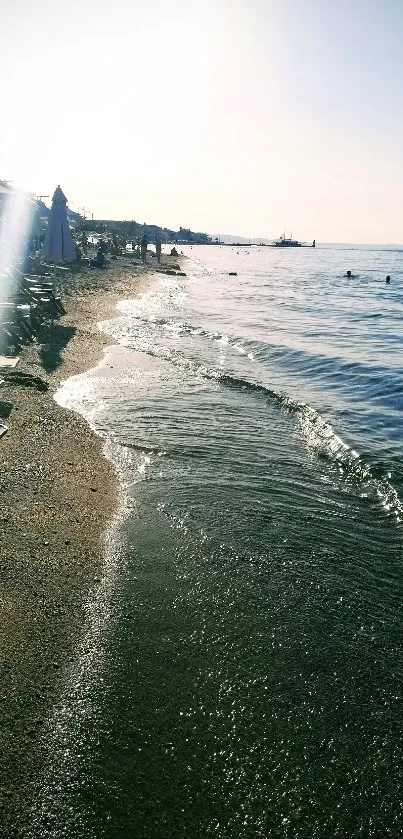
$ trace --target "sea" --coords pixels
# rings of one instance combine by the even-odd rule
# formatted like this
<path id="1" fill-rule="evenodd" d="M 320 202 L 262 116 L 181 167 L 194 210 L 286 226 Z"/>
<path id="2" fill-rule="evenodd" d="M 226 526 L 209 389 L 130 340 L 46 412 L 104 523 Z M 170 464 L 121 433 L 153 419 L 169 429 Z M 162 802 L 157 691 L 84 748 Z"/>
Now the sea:
<path id="1" fill-rule="evenodd" d="M 113 340 L 97 368 L 68 380 L 55 397 L 61 404 L 80 412 L 104 439 L 106 456 L 112 460 L 122 481 L 119 512 L 105 535 L 105 570 L 90 596 L 81 642 L 46 727 L 47 755 L 30 818 L 29 836 L 77 839 L 255 839 L 398 838 L 403 833 L 403 250 L 397 247 L 332 245 L 303 249 L 208 246 L 184 247 L 183 277 L 156 273 L 145 292 L 119 303 L 114 317 L 99 326 Z"/>

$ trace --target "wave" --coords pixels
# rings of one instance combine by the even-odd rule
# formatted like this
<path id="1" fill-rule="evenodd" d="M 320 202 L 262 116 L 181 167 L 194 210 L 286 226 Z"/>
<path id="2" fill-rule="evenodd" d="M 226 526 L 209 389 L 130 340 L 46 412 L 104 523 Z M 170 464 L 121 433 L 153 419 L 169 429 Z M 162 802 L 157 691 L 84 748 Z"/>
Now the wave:
<path id="1" fill-rule="evenodd" d="M 321 381 L 322 386 L 342 388 L 342 394 L 348 397 L 352 393 L 356 394 L 357 386 L 370 404 L 373 401 L 382 402 L 389 410 L 403 409 L 403 387 L 400 368 L 379 362 L 378 358 L 369 358 L 365 361 L 359 361 L 352 355 L 348 356 L 349 348 L 345 349 L 345 357 L 338 354 L 324 354 L 312 352 L 303 347 L 291 348 L 285 344 L 271 343 L 261 340 L 251 340 L 235 335 L 229 335 L 219 331 L 214 331 L 174 318 L 161 317 L 147 318 L 136 315 L 133 319 L 142 323 L 146 323 L 151 327 L 162 327 L 179 337 L 188 336 L 214 342 L 233 349 L 252 360 L 264 363 L 275 361 L 286 367 L 291 374 Z M 378 313 L 369 313 L 366 318 L 379 318 Z M 399 336 L 389 334 L 388 338 L 393 343 Z M 159 347 L 159 355 L 164 352 Z M 389 359 L 393 357 L 389 352 Z"/>
<path id="2" fill-rule="evenodd" d="M 403 519 L 403 504 L 395 488 L 387 476 L 377 476 L 374 468 L 364 460 L 355 449 L 341 438 L 330 423 L 311 405 L 296 400 L 274 389 L 249 379 L 218 371 L 190 359 L 178 349 L 156 344 L 154 339 L 145 341 L 139 348 L 137 336 L 131 339 L 127 332 L 118 338 L 119 342 L 145 353 L 150 356 L 162 359 L 203 378 L 215 381 L 222 386 L 261 395 L 288 413 L 294 415 L 306 445 L 320 457 L 327 459 L 336 465 L 344 475 L 358 482 L 367 493 L 377 499 L 387 514 L 392 516 L 400 523 Z M 302 350 L 255 341 L 246 343 L 240 337 L 226 335 L 218 331 L 208 330 L 174 318 L 157 317 L 159 318 L 140 317 L 136 314 L 133 320 L 174 330 L 176 334 L 187 334 L 220 342 L 259 361 L 278 359 L 298 374 L 320 380 L 322 387 L 325 381 L 340 386 L 340 380 L 345 381 L 345 393 L 354 393 L 358 385 L 369 403 L 387 400 L 389 409 L 391 399 L 397 401 L 393 408 L 399 407 L 403 392 L 400 376 L 389 368 L 378 365 L 367 365 L 361 362 L 347 362 L 340 358 L 321 356 Z M 116 320 L 102 326 L 113 335 L 117 324 Z"/>
<path id="3" fill-rule="evenodd" d="M 331 423 L 322 416 L 313 406 L 296 400 L 277 390 L 247 379 L 212 369 L 193 361 L 176 350 L 153 347 L 146 352 L 152 357 L 161 358 L 195 376 L 215 382 L 219 385 L 237 391 L 244 391 L 261 396 L 285 412 L 294 416 L 307 447 L 319 457 L 324 458 L 338 467 L 340 471 L 345 477 L 358 483 L 363 491 L 377 500 L 381 505 L 385 513 L 395 518 L 397 522 L 403 521 L 403 504 L 396 489 L 386 475 L 379 475 L 376 468 L 367 463 L 359 453 L 336 432 Z M 146 453 L 160 456 L 166 454 L 159 449 L 148 448 Z M 145 447 L 130 443 L 127 448 L 145 451 Z"/>
<path id="4" fill-rule="evenodd" d="M 146 324 L 151 327 L 165 327 L 168 331 L 173 331 L 178 335 L 187 335 L 200 337 L 236 347 L 245 340 L 237 336 L 230 336 L 218 331 L 207 330 L 200 326 L 183 321 L 173 317 L 142 316 L 137 313 L 131 314 L 129 308 L 127 312 L 121 303 L 119 308 L 130 318 L 132 322 L 137 322 L 141 324 Z M 111 321 L 102 322 L 100 326 L 102 330 L 108 332 L 112 328 L 112 335 L 119 319 L 116 318 Z"/>
<path id="5" fill-rule="evenodd" d="M 374 468 L 364 461 L 357 451 L 339 436 L 329 421 L 324 418 L 315 408 L 307 404 L 298 402 L 283 394 L 259 384 L 226 374 L 218 376 L 218 380 L 222 385 L 239 390 L 247 390 L 254 393 L 262 394 L 287 412 L 295 415 L 299 424 L 301 433 L 308 447 L 320 457 L 324 457 L 339 467 L 342 472 L 360 483 L 379 500 L 385 512 L 395 517 L 398 522 L 403 521 L 403 503 L 399 497 L 398 493 L 387 476 L 376 476 Z"/>
<path id="6" fill-rule="evenodd" d="M 167 454 L 159 447 L 147 446 L 142 444 L 140 445 L 133 442 L 124 442 L 120 441 L 120 445 L 122 447 L 144 455 L 150 455 L 161 456 Z"/>

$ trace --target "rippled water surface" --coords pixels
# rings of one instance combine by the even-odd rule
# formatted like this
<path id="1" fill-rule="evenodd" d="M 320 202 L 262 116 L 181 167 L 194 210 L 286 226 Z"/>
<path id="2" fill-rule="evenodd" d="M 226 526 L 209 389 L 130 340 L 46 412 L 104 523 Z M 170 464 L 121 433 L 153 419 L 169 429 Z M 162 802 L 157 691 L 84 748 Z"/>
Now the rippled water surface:
<path id="1" fill-rule="evenodd" d="M 105 438 L 121 475 L 126 506 L 123 520 L 113 526 L 120 535 L 120 549 L 109 533 L 105 577 L 89 609 L 88 625 L 66 692 L 49 724 L 49 758 L 32 816 L 31 835 L 79 837 L 226 837 L 283 837 L 287 839 L 342 837 L 397 837 L 403 833 L 402 786 L 403 564 L 403 390 L 402 379 L 403 253 L 393 249 L 327 247 L 286 252 L 263 248 L 196 247 L 187 250 L 186 277 L 157 275 L 145 295 L 121 303 L 116 317 L 102 327 L 116 341 L 97 370 L 69 381 L 57 398 L 82 411 Z"/>

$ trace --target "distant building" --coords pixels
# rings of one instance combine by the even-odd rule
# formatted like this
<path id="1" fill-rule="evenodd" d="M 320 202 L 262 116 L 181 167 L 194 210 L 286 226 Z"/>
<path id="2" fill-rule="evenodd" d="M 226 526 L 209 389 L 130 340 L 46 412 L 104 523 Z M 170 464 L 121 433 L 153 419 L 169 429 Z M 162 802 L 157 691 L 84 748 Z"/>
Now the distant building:
<path id="1" fill-rule="evenodd" d="M 186 244 L 190 243 L 195 244 L 203 244 L 207 243 L 212 240 L 207 234 L 198 232 L 194 232 L 186 228 L 180 227 L 178 232 L 176 235 L 176 244 Z"/>

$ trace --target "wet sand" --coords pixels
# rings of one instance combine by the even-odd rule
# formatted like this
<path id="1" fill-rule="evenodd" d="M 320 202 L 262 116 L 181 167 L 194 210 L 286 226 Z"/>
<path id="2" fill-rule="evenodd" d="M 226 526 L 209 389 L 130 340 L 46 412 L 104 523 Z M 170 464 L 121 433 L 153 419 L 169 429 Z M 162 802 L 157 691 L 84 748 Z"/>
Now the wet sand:
<path id="1" fill-rule="evenodd" d="M 60 285 L 66 314 L 52 326 L 43 328 L 38 342 L 24 349 L 17 370 L 38 377 L 48 385 L 48 390 L 6 383 L 0 387 L 0 403 L 4 415 L 11 410 L 7 420 L 8 432 L 0 441 L 0 684 L 0 835 L 20 835 L 16 818 L 29 794 L 30 782 L 40 763 L 38 748 L 41 732 L 79 638 L 88 594 L 101 573 L 103 564 L 102 535 L 117 506 L 118 484 L 111 465 L 102 455 L 103 441 L 95 436 L 81 417 L 58 406 L 53 397 L 60 383 L 71 375 L 88 370 L 97 363 L 108 340 L 98 329 L 97 322 L 112 315 L 118 299 L 135 294 L 146 288 L 153 273 L 153 267 L 136 268 L 123 258 L 105 271 L 86 271 L 67 276 Z"/>

